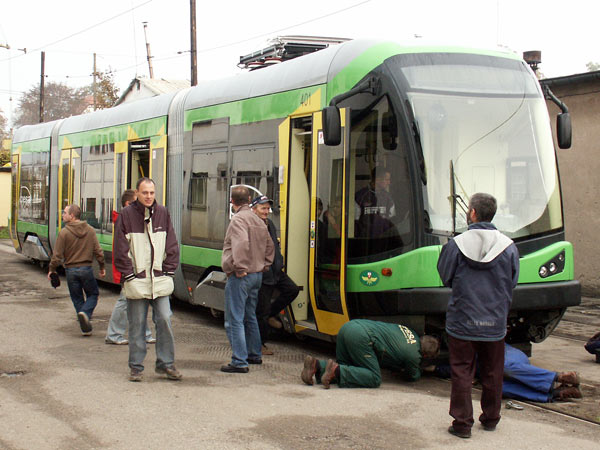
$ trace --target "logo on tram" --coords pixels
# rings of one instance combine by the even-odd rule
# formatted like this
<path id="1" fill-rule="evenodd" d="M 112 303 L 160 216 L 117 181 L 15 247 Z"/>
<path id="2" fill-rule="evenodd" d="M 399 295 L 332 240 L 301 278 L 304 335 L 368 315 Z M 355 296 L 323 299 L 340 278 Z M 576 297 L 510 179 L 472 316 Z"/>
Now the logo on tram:
<path id="1" fill-rule="evenodd" d="M 361 283 L 367 286 L 373 286 L 377 284 L 379 279 L 377 272 L 376 272 L 368 270 L 363 272 L 359 275 Z"/>

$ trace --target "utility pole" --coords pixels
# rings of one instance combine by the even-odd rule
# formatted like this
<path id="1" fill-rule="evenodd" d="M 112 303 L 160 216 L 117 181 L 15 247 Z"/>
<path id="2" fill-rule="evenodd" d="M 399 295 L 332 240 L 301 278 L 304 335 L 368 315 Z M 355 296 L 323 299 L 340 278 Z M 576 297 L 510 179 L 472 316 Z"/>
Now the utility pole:
<path id="1" fill-rule="evenodd" d="M 96 53 L 93 53 L 93 82 L 92 86 L 93 102 L 93 106 L 94 112 L 97 108 L 97 72 L 96 57 Z"/>
<path id="2" fill-rule="evenodd" d="M 151 59 L 152 59 L 150 48 L 150 45 L 148 41 L 147 32 L 147 22 L 143 22 L 144 31 L 145 39 L 146 44 L 147 58 L 149 69 L 149 73 L 150 79 L 154 79 L 152 63 Z"/>
<path id="3" fill-rule="evenodd" d="M 197 86 L 197 60 L 196 37 L 196 0 L 190 0 L 190 19 L 191 41 L 191 86 Z"/>
<path id="4" fill-rule="evenodd" d="M 43 50 L 41 53 L 41 67 L 40 90 L 40 98 L 39 121 L 40 123 L 44 122 L 44 94 L 45 72 L 45 53 Z"/>

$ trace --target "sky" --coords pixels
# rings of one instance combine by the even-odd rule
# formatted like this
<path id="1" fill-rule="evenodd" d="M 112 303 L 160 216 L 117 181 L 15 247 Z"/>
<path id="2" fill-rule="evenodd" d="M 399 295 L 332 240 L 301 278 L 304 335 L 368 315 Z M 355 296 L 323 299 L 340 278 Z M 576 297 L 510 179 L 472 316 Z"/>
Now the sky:
<path id="1" fill-rule="evenodd" d="M 597 20 L 600 2 L 585 0 L 572 0 L 560 3 L 550 0 L 343 0 L 305 0 L 301 1 L 257 0 L 250 2 L 196 0 L 198 67 L 198 80 L 216 79 L 242 73 L 238 67 L 239 57 L 268 46 L 268 40 L 283 35 L 304 35 L 355 38 L 381 38 L 407 44 L 419 43 L 454 44 L 480 48 L 505 47 L 521 55 L 523 51 L 542 50 L 541 72 L 548 78 L 587 72 L 587 62 L 600 62 L 600 48 L 597 36 Z M 121 93 L 135 76 L 149 76 L 143 22 L 147 23 L 147 32 L 155 78 L 190 80 L 190 0 L 3 0 L 0 17 L 0 108 L 11 123 L 21 95 L 40 83 L 41 50 L 45 52 L 45 80 L 64 83 L 73 88 L 91 84 L 95 52 L 98 72 L 111 71 Z"/>

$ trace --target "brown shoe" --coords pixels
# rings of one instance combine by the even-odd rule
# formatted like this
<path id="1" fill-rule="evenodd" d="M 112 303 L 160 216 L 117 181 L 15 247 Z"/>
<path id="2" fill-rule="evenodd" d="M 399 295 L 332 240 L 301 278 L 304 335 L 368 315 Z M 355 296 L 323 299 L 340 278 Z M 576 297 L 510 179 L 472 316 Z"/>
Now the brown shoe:
<path id="1" fill-rule="evenodd" d="M 560 386 L 557 391 L 553 397 L 558 400 L 579 399 L 583 397 L 581 391 L 579 387 L 573 386 Z"/>
<path id="2" fill-rule="evenodd" d="M 135 382 L 139 382 L 142 381 L 143 377 L 143 372 L 137 369 L 133 368 L 130 370 L 129 381 Z"/>
<path id="3" fill-rule="evenodd" d="M 579 386 L 580 382 L 580 378 L 578 373 L 574 371 L 570 371 L 572 372 L 560 372 L 557 377 L 557 381 L 562 384 L 575 386 Z"/>
<path id="4" fill-rule="evenodd" d="M 283 323 L 282 325 L 281 321 L 274 317 L 270 317 L 267 319 L 267 323 L 272 327 L 276 329 L 280 329 L 283 327 Z"/>
<path id="5" fill-rule="evenodd" d="M 313 378 L 316 372 L 317 368 L 317 363 L 318 363 L 317 359 L 309 355 L 306 355 L 304 361 L 304 365 L 303 369 L 301 373 L 301 378 L 304 383 L 308 385 L 313 385 L 314 383 Z"/>
<path id="6" fill-rule="evenodd" d="M 261 351 L 262 355 L 268 355 L 266 356 L 274 355 L 274 352 L 268 348 L 267 347 L 267 346 L 263 344 L 261 348 Z"/>
<path id="7" fill-rule="evenodd" d="M 171 366 L 167 367 L 156 367 L 154 371 L 158 374 L 165 374 L 168 380 L 181 380 L 182 376 L 181 372 L 178 371 L 175 366 Z"/>
<path id="8" fill-rule="evenodd" d="M 337 362 L 336 362 L 329 358 L 326 365 L 325 371 L 321 379 L 321 383 L 322 383 L 325 389 L 329 389 L 331 384 L 336 378 L 335 374 L 336 370 L 339 366 Z"/>

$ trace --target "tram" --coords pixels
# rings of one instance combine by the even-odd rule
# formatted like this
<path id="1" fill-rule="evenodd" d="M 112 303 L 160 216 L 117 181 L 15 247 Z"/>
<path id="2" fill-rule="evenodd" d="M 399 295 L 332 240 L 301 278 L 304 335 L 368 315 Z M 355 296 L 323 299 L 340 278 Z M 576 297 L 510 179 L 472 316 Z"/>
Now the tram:
<path id="1" fill-rule="evenodd" d="M 12 143 L 12 202 L 10 232 L 17 251 L 41 263 L 49 260 L 61 224 L 60 211 L 70 203 L 80 204 L 83 218 L 94 228 L 109 261 L 114 230 L 110 212 L 120 210 L 119 196 L 144 175 L 155 179 L 157 202 L 167 205 L 182 249 L 174 297 L 221 312 L 224 308 L 224 276 L 220 264 L 224 235 L 230 219 L 229 198 L 231 186 L 243 184 L 275 200 L 271 216 L 278 229 L 288 275 L 302 288 L 297 299 L 281 316 L 288 331 L 332 341 L 343 324 L 354 317 L 404 323 L 420 333 L 443 333 L 446 307 L 450 291 L 443 286 L 435 268 L 442 244 L 468 227 L 461 207 L 474 192 L 489 192 L 499 200 L 494 225 L 514 240 L 520 252 L 521 271 L 508 322 L 508 342 L 525 345 L 544 340 L 557 324 L 568 306 L 580 304 L 580 285 L 574 278 L 572 243 L 566 242 L 557 161 L 545 97 L 533 72 L 525 62 L 507 50 L 484 51 L 454 47 L 406 46 L 390 42 L 352 40 L 276 65 L 179 91 L 53 122 L 18 128 Z M 365 227 L 356 193 L 375 188 L 372 173 L 386 173 L 385 191 L 394 213 Z M 558 117 L 558 145 L 570 146 L 570 122 L 567 112 Z"/>

